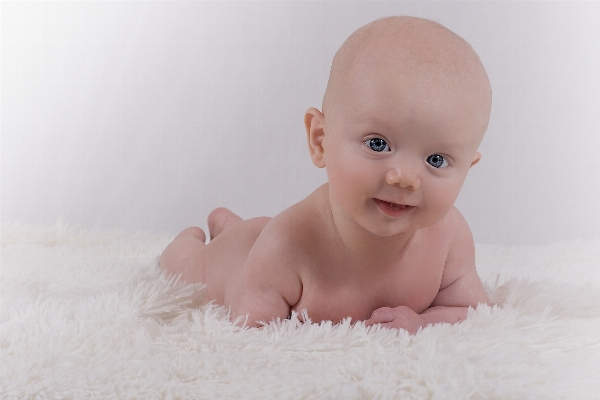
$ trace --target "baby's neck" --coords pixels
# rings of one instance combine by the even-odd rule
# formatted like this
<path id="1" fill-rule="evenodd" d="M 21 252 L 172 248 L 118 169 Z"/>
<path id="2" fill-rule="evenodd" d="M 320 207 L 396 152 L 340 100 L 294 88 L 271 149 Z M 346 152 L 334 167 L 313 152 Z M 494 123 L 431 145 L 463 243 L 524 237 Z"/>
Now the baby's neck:
<path id="1" fill-rule="evenodd" d="M 391 236 L 382 236 L 371 233 L 354 221 L 346 217 L 341 210 L 336 209 L 328 203 L 329 209 L 325 216 L 331 235 L 339 248 L 343 249 L 346 254 L 354 260 L 358 261 L 357 265 L 375 264 L 379 265 L 383 268 L 387 267 L 392 262 L 400 258 L 410 240 L 413 238 L 416 231 L 405 232 Z"/>

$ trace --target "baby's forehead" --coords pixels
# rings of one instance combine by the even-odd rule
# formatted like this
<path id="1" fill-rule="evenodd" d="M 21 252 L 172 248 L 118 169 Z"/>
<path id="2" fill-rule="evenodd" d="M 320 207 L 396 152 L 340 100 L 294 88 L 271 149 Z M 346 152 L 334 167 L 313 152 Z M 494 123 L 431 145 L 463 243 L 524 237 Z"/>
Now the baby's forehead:
<path id="1" fill-rule="evenodd" d="M 443 148 L 452 148 L 477 147 L 487 126 L 489 115 L 489 106 L 485 92 L 473 95 L 470 89 L 454 84 L 447 86 L 426 82 L 409 75 L 397 79 L 381 77 L 381 74 L 375 74 L 375 79 L 364 79 L 369 82 L 351 81 L 345 92 L 345 96 L 341 96 L 331 116 L 331 121 L 344 121 L 343 126 L 356 126 L 355 132 L 395 132 L 401 134 L 408 133 L 416 141 L 444 144 Z"/>

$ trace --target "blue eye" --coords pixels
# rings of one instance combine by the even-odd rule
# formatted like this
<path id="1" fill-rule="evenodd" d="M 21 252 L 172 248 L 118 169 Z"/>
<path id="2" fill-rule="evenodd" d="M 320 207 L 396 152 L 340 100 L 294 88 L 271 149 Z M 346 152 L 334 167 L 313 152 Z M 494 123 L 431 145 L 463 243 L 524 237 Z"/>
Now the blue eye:
<path id="1" fill-rule="evenodd" d="M 371 149 L 376 152 L 390 151 L 388 144 L 382 139 L 378 138 L 372 138 L 374 139 L 369 139 L 365 141 L 365 144 Z"/>
<path id="2" fill-rule="evenodd" d="M 441 155 L 437 154 L 432 154 L 434 155 L 430 155 L 427 159 L 427 162 L 432 166 L 436 168 L 444 168 L 448 166 L 448 162 Z"/>

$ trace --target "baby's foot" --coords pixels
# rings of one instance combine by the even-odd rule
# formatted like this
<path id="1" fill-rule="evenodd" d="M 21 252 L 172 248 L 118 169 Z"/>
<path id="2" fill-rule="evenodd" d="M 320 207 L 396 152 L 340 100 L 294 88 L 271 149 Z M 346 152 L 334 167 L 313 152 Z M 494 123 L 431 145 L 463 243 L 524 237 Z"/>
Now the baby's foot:
<path id="1" fill-rule="evenodd" d="M 209 229 L 210 237 L 211 240 L 217 236 L 225 229 L 242 221 L 242 219 L 238 216 L 226 208 L 221 207 L 217 208 L 210 213 L 207 220 Z"/>
<path id="2" fill-rule="evenodd" d="M 189 227 L 176 236 L 174 240 L 168 245 L 161 255 L 159 261 L 160 268 L 168 274 L 176 274 L 187 273 L 183 280 L 189 280 L 190 276 L 184 269 L 187 262 L 194 253 L 200 248 L 205 246 L 206 237 L 204 231 L 197 227 Z"/>

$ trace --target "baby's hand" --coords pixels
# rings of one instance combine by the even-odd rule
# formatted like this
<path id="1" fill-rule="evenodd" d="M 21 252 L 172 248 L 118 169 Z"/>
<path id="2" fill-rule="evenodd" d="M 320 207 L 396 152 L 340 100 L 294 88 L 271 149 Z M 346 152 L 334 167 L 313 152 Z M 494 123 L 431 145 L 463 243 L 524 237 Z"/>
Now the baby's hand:
<path id="1" fill-rule="evenodd" d="M 374 310 L 369 320 L 365 321 L 365 326 L 371 326 L 379 323 L 382 326 L 390 328 L 403 329 L 412 334 L 416 333 L 418 330 L 424 323 L 421 316 L 413 311 L 411 308 L 404 306 L 400 306 L 396 308 L 384 307 Z"/>

